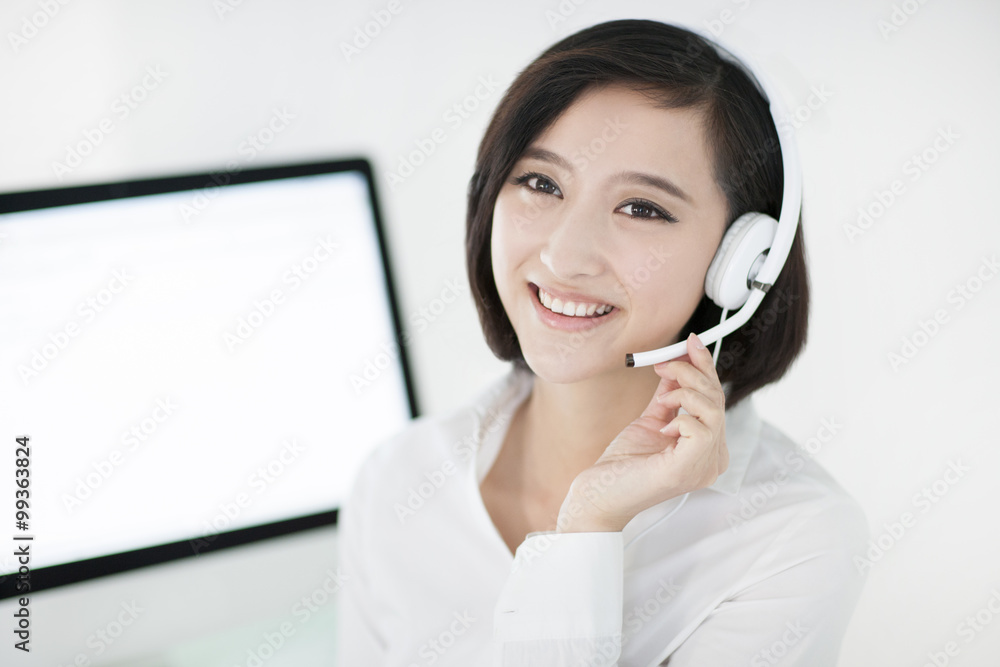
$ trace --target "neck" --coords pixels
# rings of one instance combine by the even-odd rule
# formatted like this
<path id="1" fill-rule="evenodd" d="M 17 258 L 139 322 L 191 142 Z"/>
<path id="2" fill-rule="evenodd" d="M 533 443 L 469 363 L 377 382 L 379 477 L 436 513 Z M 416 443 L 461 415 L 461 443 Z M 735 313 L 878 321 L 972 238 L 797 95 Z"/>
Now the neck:
<path id="1" fill-rule="evenodd" d="M 578 474 L 592 465 L 603 453 L 611 442 L 628 424 L 641 415 L 651 399 L 661 379 L 651 366 L 635 369 L 622 369 L 592 377 L 579 382 L 560 384 L 546 381 L 536 375 L 531 393 L 519 411 L 519 444 L 525 484 L 530 488 L 554 489 L 557 494 L 565 492 Z"/>

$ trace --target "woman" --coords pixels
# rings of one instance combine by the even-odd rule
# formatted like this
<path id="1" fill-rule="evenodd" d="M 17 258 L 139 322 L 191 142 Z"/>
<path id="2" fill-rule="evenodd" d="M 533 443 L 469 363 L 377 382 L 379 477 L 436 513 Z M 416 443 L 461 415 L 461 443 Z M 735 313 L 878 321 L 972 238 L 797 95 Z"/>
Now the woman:
<path id="1" fill-rule="evenodd" d="M 651 21 L 621 20 L 590 27 L 555 44 L 522 72 L 499 103 L 480 148 L 469 190 L 467 260 L 470 283 L 488 344 L 498 357 L 513 363 L 508 375 L 450 414 L 422 418 L 377 448 L 362 468 L 341 517 L 341 568 L 348 579 L 340 602 L 338 650 L 344 665 L 773 665 L 834 665 L 843 633 L 864 581 L 851 562 L 867 541 L 867 523 L 859 507 L 811 457 L 756 414 L 749 395 L 783 376 L 806 342 L 808 286 L 800 226 L 780 276 L 750 321 L 726 339 L 727 352 L 716 363 L 695 334 L 718 322 L 721 310 L 704 295 L 705 274 L 728 225 L 749 210 L 778 217 L 783 181 L 776 129 L 767 104 L 743 69 L 721 58 L 713 46 L 687 30 Z M 627 369 L 624 355 L 686 339 L 688 354 L 672 361 Z"/>

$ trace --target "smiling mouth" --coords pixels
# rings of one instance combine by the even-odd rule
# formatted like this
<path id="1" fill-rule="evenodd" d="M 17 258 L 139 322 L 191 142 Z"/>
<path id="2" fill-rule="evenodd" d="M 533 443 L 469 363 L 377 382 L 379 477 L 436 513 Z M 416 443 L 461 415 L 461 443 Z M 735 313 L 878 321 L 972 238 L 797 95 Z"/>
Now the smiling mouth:
<path id="1" fill-rule="evenodd" d="M 535 297 L 541 306 L 553 314 L 568 318 L 581 319 L 596 319 L 606 316 L 615 310 L 614 306 L 604 304 L 586 303 L 579 303 L 571 301 L 564 302 L 547 294 L 539 286 L 532 284 Z"/>

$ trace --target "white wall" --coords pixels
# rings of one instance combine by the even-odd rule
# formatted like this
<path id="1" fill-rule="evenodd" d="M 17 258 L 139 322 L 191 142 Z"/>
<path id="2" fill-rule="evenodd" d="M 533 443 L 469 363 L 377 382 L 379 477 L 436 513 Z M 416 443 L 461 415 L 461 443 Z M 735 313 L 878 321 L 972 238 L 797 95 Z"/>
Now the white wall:
<path id="1" fill-rule="evenodd" d="M 997 399 L 998 347 L 974 338 L 999 322 L 1000 280 L 976 281 L 1000 246 L 997 215 L 993 212 L 1000 133 L 997 128 L 1000 5 L 986 1 L 729 1 L 670 3 L 632 0 L 470 3 L 451 0 L 401 3 L 402 9 L 372 42 L 348 62 L 339 46 L 388 2 L 323 3 L 316 0 L 245 0 L 219 16 L 220 2 L 98 0 L 69 2 L 15 52 L 8 35 L 41 10 L 39 0 L 7 0 L 0 9 L 0 91 L 0 191 L 215 169 L 235 159 L 245 166 L 363 154 L 375 160 L 405 317 L 437 298 L 453 279 L 464 284 L 464 196 L 477 144 L 503 89 L 540 50 L 577 29 L 609 18 L 650 17 L 723 27 L 722 38 L 749 52 L 781 82 L 793 104 L 806 104 L 817 89 L 830 93 L 798 130 L 805 175 L 805 233 L 815 299 L 808 348 L 786 379 L 756 397 L 763 415 L 801 443 L 817 435 L 824 419 L 843 425 L 816 456 L 864 504 L 876 539 L 889 547 L 872 566 L 868 584 L 844 644 L 841 665 L 922 664 L 952 641 L 958 650 L 949 665 L 987 665 L 1000 653 L 1000 618 L 986 609 L 994 590 L 1000 591 L 1000 539 L 992 509 L 1000 505 L 1000 488 L 992 481 L 1000 460 L 991 412 Z M 466 294 L 414 339 L 415 372 L 425 412 L 447 410 L 504 370 L 482 341 L 474 306 Z M 385 175 L 437 127 L 447 138 L 414 174 L 392 189 Z M 79 167 L 59 180 L 52 167 L 106 117 L 114 126 Z M 296 116 L 251 163 L 240 143 L 266 125 L 277 108 Z M 864 232 L 850 239 L 844 228 L 897 180 L 899 195 Z M 167 73 L 127 117 L 112 104 L 142 81 L 148 67 Z M 499 84 L 458 127 L 446 120 L 445 111 L 474 93 L 483 78 Z M 894 368 L 889 353 L 902 354 L 904 337 L 921 345 L 913 358 Z M 935 161 L 916 178 L 911 158 L 926 151 Z M 914 519 L 897 539 L 886 529 L 908 511 Z M 986 627 L 969 635 L 958 625 L 978 612 Z M 952 484 L 942 481 L 954 461 L 970 468 Z M 934 149 L 939 130 L 957 136 L 942 153 Z M 982 287 L 969 301 L 957 299 L 956 286 Z M 943 320 L 931 337 L 921 334 L 921 321 Z M 933 505 L 918 498 L 924 488 L 932 489 Z M 0 255 L 17 250 L 0 237 Z M 880 32 L 896 15 L 898 30 Z"/>

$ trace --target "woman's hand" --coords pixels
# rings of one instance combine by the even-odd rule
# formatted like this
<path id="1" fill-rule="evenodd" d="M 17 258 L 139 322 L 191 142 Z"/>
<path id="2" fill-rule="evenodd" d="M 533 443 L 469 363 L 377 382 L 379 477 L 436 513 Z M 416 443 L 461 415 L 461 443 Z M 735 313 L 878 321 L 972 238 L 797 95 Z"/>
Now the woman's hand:
<path id="1" fill-rule="evenodd" d="M 691 491 L 710 486 L 728 467 L 729 455 L 725 439 L 725 396 L 710 353 L 693 332 L 687 340 L 688 353 L 676 359 L 653 365 L 661 380 L 653 397 L 641 415 L 624 429 L 611 443 L 595 464 L 576 477 L 561 507 L 557 521 L 556 532 L 619 531 L 638 513 L 652 506 Z M 681 407 L 689 414 L 678 413 Z"/>

